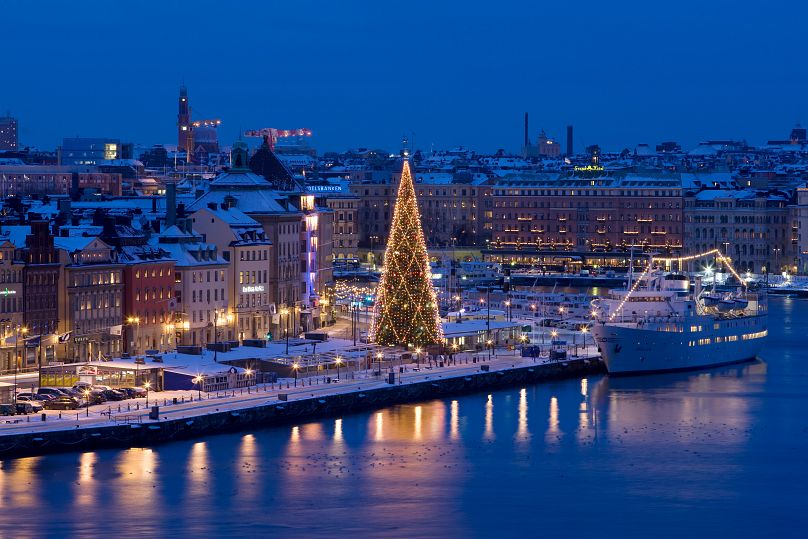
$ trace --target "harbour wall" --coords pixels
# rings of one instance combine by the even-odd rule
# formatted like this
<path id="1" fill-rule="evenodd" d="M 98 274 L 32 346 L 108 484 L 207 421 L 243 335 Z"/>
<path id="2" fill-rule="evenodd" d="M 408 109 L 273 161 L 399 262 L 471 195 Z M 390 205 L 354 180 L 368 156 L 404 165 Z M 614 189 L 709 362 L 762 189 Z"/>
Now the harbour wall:
<path id="1" fill-rule="evenodd" d="M 267 403 L 237 410 L 206 412 L 191 417 L 153 420 L 145 420 L 141 423 L 100 426 L 6 435 L 0 436 L 0 460 L 33 456 L 56 452 L 89 451 L 105 448 L 145 447 L 167 442 L 292 423 L 304 420 L 318 419 L 398 404 L 421 401 L 551 380 L 578 377 L 605 372 L 602 362 L 597 359 L 580 358 L 549 364 L 517 367 L 492 371 L 483 371 L 450 377 L 321 396 L 297 397 L 288 401 L 279 401 L 274 395 Z"/>

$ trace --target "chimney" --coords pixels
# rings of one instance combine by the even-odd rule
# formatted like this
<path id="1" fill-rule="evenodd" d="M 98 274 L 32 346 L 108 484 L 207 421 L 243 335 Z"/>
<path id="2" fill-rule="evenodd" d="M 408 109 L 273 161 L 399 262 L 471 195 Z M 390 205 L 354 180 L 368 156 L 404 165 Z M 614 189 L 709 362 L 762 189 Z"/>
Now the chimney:
<path id="1" fill-rule="evenodd" d="M 174 225 L 176 221 L 177 214 L 176 191 L 176 185 L 173 181 L 166 184 L 166 229 Z"/>
<path id="2" fill-rule="evenodd" d="M 573 126 L 568 124 L 567 129 L 566 155 L 566 157 L 573 157 Z"/>
<path id="3" fill-rule="evenodd" d="M 524 148 L 527 148 L 529 145 L 529 131 L 528 114 L 529 113 L 525 112 L 524 117 Z"/>

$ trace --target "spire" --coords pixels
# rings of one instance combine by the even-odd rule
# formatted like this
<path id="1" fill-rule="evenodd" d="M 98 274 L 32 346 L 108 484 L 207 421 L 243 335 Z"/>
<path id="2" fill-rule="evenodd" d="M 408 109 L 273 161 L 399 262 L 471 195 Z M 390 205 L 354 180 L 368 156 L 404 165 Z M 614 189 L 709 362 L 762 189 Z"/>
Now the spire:
<path id="1" fill-rule="evenodd" d="M 409 163 L 406 159 L 403 166 L 392 223 L 385 254 L 383 272 L 377 289 L 374 313 L 373 334 L 376 343 L 384 345 L 409 345 L 418 346 L 441 343 L 443 339 L 436 294 L 432 284 L 428 255 Z"/>

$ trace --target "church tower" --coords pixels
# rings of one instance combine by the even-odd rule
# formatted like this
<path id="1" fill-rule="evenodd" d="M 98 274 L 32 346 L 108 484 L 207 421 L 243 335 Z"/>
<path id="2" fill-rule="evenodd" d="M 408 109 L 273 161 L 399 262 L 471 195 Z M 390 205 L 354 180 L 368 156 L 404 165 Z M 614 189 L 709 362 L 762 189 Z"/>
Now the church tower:
<path id="1" fill-rule="evenodd" d="M 189 105 L 186 87 L 184 85 L 180 87 L 178 119 L 177 123 L 178 131 L 178 151 L 185 151 L 188 160 L 190 161 L 190 156 L 193 150 L 193 138 L 190 113 L 191 110 Z"/>

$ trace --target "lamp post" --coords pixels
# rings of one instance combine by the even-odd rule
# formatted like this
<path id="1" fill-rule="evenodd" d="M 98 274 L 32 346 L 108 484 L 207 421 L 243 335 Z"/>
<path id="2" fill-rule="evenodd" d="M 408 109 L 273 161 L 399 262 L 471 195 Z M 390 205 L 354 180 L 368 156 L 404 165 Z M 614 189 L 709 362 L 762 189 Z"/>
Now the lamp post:
<path id="1" fill-rule="evenodd" d="M 197 385 L 198 393 L 198 400 L 201 400 L 201 384 L 203 379 L 201 375 L 197 375 L 193 380 L 196 385 Z"/>
<path id="2" fill-rule="evenodd" d="M 299 364 L 297 362 L 293 363 L 292 367 L 294 374 L 294 387 L 297 387 L 297 383 L 298 375 Z"/>
<path id="3" fill-rule="evenodd" d="M 581 327 L 582 337 L 582 345 L 584 349 L 585 351 L 586 349 L 586 336 L 588 332 L 588 330 L 587 326 L 583 326 Z M 576 350 L 576 356 L 577 354 L 577 348 Z"/>
<path id="4" fill-rule="evenodd" d="M 420 372 L 420 356 L 421 350 L 420 348 L 416 348 L 415 350 L 416 354 L 416 357 L 417 367 Z"/>
<path id="5" fill-rule="evenodd" d="M 488 349 L 488 357 L 489 361 L 491 360 L 491 356 L 493 344 L 493 341 L 490 339 L 489 338 L 486 342 Z"/>
<path id="6" fill-rule="evenodd" d="M 126 319 L 128 324 L 133 330 L 133 348 L 132 352 L 136 355 L 138 350 L 137 344 L 139 341 L 139 317 L 135 316 L 130 316 Z"/>
<path id="7" fill-rule="evenodd" d="M 510 300 L 506 300 L 504 303 L 505 306 L 507 310 L 507 318 L 510 323 L 511 319 L 511 302 Z"/>
<path id="8" fill-rule="evenodd" d="M 149 381 L 147 381 L 144 383 L 144 387 L 146 390 L 146 405 L 148 408 L 149 404 L 149 393 L 150 387 L 151 385 Z"/>
<path id="9" fill-rule="evenodd" d="M 522 353 L 524 356 L 524 347 L 528 339 L 529 338 L 525 335 L 524 334 L 520 335 L 520 341 L 522 346 L 521 351 L 522 349 Z"/>
<path id="10" fill-rule="evenodd" d="M 289 351 L 289 317 L 288 319 L 289 312 L 288 308 L 284 307 L 281 311 L 282 316 L 286 317 L 286 323 L 284 328 L 286 345 L 285 346 L 285 354 L 288 355 Z"/>
<path id="11" fill-rule="evenodd" d="M 89 389 L 85 389 L 84 394 L 85 398 L 86 416 L 89 417 L 90 397 L 90 391 Z"/>
<path id="12" fill-rule="evenodd" d="M 16 406 L 17 398 L 17 376 L 19 359 L 18 356 L 18 344 L 21 333 L 23 336 L 28 333 L 28 328 L 23 326 L 22 328 L 18 326 L 17 331 L 17 335 L 15 339 L 15 345 L 14 368 L 14 391 L 13 402 Z"/>
<path id="13" fill-rule="evenodd" d="M 214 362 L 217 363 L 218 343 L 218 322 L 219 312 L 216 308 L 214 311 Z"/>
<path id="14" fill-rule="evenodd" d="M 342 360 L 343 359 L 339 356 L 338 355 L 335 359 L 335 361 L 337 369 L 337 380 L 340 380 L 340 367 Z"/>

